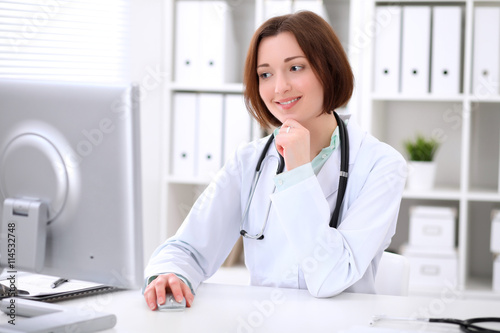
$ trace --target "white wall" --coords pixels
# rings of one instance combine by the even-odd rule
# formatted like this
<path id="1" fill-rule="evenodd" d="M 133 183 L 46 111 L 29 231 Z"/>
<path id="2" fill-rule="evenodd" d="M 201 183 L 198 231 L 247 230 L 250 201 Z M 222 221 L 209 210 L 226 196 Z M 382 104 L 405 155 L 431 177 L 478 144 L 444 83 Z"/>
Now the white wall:
<path id="1" fill-rule="evenodd" d="M 161 188 L 161 134 L 162 112 L 163 108 L 162 101 L 163 90 L 168 81 L 163 69 L 163 0 L 131 0 L 131 33 L 132 37 L 131 50 L 131 73 L 132 81 L 138 83 L 141 87 L 141 122 L 142 140 L 143 210 L 144 257 L 147 261 L 155 248 L 164 240 L 160 238 L 160 210 L 161 204 L 160 200 Z"/>

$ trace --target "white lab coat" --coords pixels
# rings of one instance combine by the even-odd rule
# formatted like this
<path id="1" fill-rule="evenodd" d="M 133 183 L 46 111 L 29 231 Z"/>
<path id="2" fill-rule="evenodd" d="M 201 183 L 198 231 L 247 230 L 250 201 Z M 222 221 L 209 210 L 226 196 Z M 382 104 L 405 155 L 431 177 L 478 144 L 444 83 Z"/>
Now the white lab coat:
<path id="1" fill-rule="evenodd" d="M 245 263 L 250 273 L 252 285 L 308 289 L 311 294 L 317 297 L 329 297 L 345 291 L 368 293 L 374 293 L 374 281 L 379 261 L 383 251 L 388 247 L 395 231 L 401 198 L 406 178 L 406 162 L 397 151 L 362 131 L 352 119 L 347 126 L 350 148 L 349 176 L 338 229 L 329 228 L 329 221 L 336 201 L 340 166 L 340 149 L 336 149 L 317 175 L 309 178 L 282 191 L 273 193 L 275 175 L 278 159 L 273 157 L 266 162 L 243 228 L 250 234 L 257 234 L 262 228 L 270 201 L 272 205 L 263 241 L 244 238 Z M 257 162 L 267 138 L 264 138 L 239 148 L 196 202 L 177 234 L 158 248 L 152 256 L 145 272 L 146 277 L 168 272 L 175 272 L 187 278 L 195 290 L 203 280 L 214 274 L 228 255 L 239 236 L 241 218 L 247 201 Z M 277 157 L 276 149 L 272 146 L 268 154 Z"/>

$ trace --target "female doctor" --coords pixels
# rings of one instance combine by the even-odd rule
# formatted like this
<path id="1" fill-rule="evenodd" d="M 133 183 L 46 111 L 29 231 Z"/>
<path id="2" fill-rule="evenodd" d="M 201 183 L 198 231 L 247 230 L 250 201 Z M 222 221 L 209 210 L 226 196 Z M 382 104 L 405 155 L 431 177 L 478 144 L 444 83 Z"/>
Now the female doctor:
<path id="1" fill-rule="evenodd" d="M 374 282 L 381 255 L 388 246 L 394 233 L 405 179 L 405 162 L 400 153 L 361 130 L 348 115 L 338 119 L 334 110 L 348 103 L 353 89 L 353 75 L 344 50 L 331 27 L 316 14 L 306 11 L 269 19 L 254 34 L 246 60 L 244 78 L 246 105 L 263 127 L 277 127 L 272 135 L 239 148 L 196 202 L 177 233 L 154 252 L 145 271 L 146 278 L 145 299 L 152 311 L 165 302 L 166 290 L 171 291 L 178 302 L 185 296 L 188 307 L 193 303 L 194 293 L 200 283 L 216 272 L 232 249 L 241 233 L 244 237 L 245 263 L 250 273 L 252 285 L 307 289 L 314 297 L 331 297 L 344 291 L 374 293 Z M 331 222 L 339 191 L 339 178 L 348 178 L 337 221 Z M 340 172 L 341 165 L 347 152 L 349 156 L 345 172 Z M 256 167 L 261 163 L 261 172 L 255 185 Z M 277 173 L 281 156 L 284 163 L 283 173 Z M 267 140 L 273 140 L 266 150 Z M 265 156 L 259 164 L 260 155 Z"/>

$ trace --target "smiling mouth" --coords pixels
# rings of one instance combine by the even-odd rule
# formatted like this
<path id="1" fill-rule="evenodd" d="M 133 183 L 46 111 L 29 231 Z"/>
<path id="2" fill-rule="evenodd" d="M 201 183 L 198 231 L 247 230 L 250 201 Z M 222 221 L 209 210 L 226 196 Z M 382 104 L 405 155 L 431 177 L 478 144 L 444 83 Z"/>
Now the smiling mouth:
<path id="1" fill-rule="evenodd" d="M 288 105 L 299 100 L 301 98 L 299 97 L 296 98 L 286 102 L 278 102 L 278 104 L 283 105 Z"/>

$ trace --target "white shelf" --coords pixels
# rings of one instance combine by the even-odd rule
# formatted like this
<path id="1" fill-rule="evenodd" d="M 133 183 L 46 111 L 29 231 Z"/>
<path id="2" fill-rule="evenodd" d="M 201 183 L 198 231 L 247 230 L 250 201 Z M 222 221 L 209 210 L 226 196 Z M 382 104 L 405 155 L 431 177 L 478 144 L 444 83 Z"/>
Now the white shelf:
<path id="1" fill-rule="evenodd" d="M 500 299 L 500 292 L 494 291 L 492 289 L 492 278 L 469 277 L 467 281 L 466 288 L 463 292 L 464 298 L 479 298 L 496 299 Z"/>
<path id="2" fill-rule="evenodd" d="M 378 94 L 372 93 L 372 100 L 377 101 L 403 101 L 410 102 L 412 101 L 425 102 L 429 101 L 434 102 L 462 102 L 464 98 L 464 95 L 443 96 L 429 95 L 431 94 L 423 95 L 404 95 L 400 94 L 394 95 L 388 95 Z"/>
<path id="3" fill-rule="evenodd" d="M 461 196 L 461 193 L 459 189 L 453 189 L 437 188 L 431 191 L 419 191 L 405 190 L 403 194 L 403 198 L 408 199 L 422 199 L 443 200 L 460 200 Z"/>
<path id="4" fill-rule="evenodd" d="M 476 4 L 490 4 L 488 5 L 495 4 L 500 5 L 500 0 L 443 0 L 401 0 L 397 1 L 385 0 L 375 0 L 375 5 L 394 5 L 403 4 L 401 5 L 408 4 L 449 4 L 459 4 L 464 5 L 469 2 Z"/>
<path id="5" fill-rule="evenodd" d="M 432 0 L 404 0 L 394 1 L 386 0 L 388 1 L 381 0 L 377 0 L 374 2 L 378 5 L 383 5 L 387 4 L 391 5 L 404 4 L 416 4 L 414 3 L 421 4 L 425 4 L 430 3 L 434 4 L 439 3 L 458 3 L 465 4 L 467 0 L 438 0 L 440 1 Z"/>
<path id="6" fill-rule="evenodd" d="M 210 182 L 210 180 L 198 178 L 186 177 L 172 176 L 168 176 L 166 179 L 167 183 L 177 184 L 196 185 L 208 185 Z"/>
<path id="7" fill-rule="evenodd" d="M 486 103 L 500 103 L 500 96 L 480 96 L 470 95 L 469 97 L 471 101 L 471 102 Z"/>
<path id="8" fill-rule="evenodd" d="M 169 84 L 169 89 L 173 91 L 201 92 L 226 93 L 243 93 L 243 83 L 228 83 L 219 85 L 199 84 L 194 83 L 192 84 L 178 83 L 174 82 Z"/>
<path id="9" fill-rule="evenodd" d="M 488 4 L 495 4 L 500 5 L 500 1 L 498 0 L 475 0 L 474 3 L 475 4 L 483 4 L 481 3 Z"/>
<path id="10" fill-rule="evenodd" d="M 468 192 L 467 197 L 469 201 L 476 201 L 495 202 L 500 202 L 500 194 L 498 191 L 492 190 L 472 190 Z"/>

